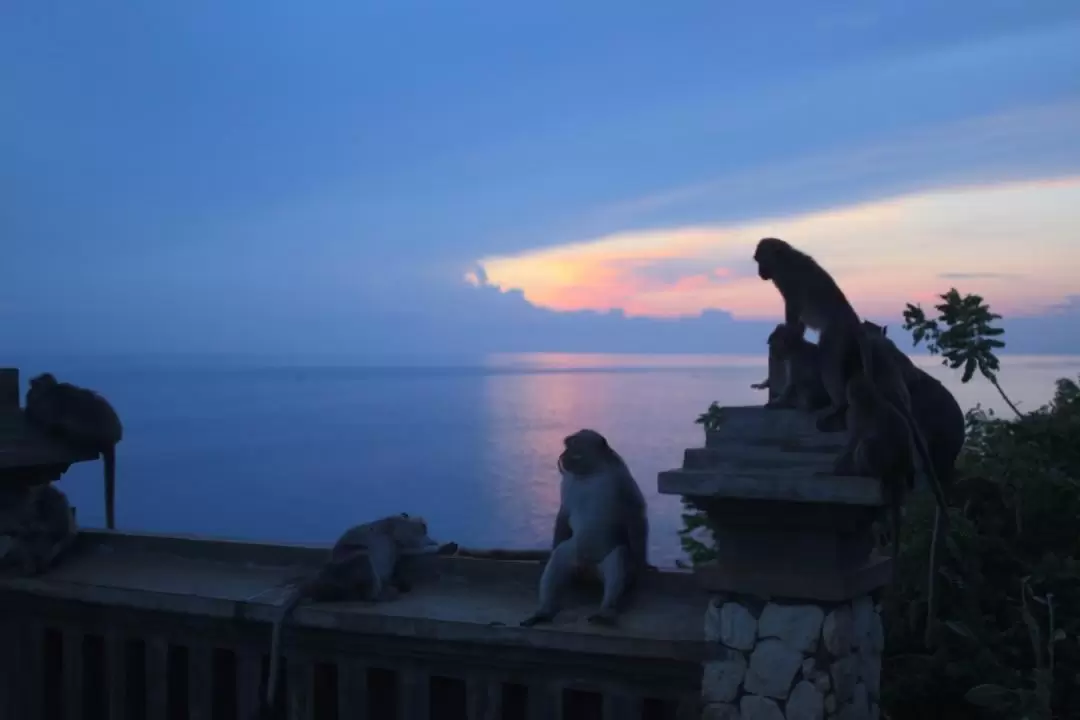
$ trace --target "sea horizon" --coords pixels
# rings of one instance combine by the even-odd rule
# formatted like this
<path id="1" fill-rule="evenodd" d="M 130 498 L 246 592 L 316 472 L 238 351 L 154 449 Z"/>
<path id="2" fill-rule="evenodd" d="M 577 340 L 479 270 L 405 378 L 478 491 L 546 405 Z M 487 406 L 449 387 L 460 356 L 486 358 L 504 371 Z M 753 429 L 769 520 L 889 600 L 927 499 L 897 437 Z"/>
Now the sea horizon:
<path id="1" fill-rule="evenodd" d="M 8 357 L 0 365 L 19 368 L 23 392 L 30 377 L 43 371 L 102 392 L 117 407 L 126 430 L 117 452 L 117 525 L 119 529 L 308 544 L 330 544 L 346 527 L 397 511 L 425 516 L 435 537 L 478 547 L 534 548 L 547 546 L 559 497 L 555 459 L 564 436 L 582 427 L 597 429 L 624 456 L 650 504 L 650 561 L 668 567 L 681 557 L 677 533 L 681 512 L 679 498 L 656 493 L 656 473 L 679 466 L 684 448 L 702 445 L 702 430 L 692 421 L 711 403 L 744 405 L 764 403 L 765 393 L 748 386 L 765 378 L 765 357 L 744 354 L 501 353 L 472 358 L 427 357 L 390 365 L 386 357 L 282 364 L 280 357 L 213 363 L 205 356 L 147 355 Z M 1001 355 L 1000 384 L 1022 411 L 1035 409 L 1051 399 L 1056 378 L 1080 376 L 1080 355 Z M 912 352 L 915 362 L 946 384 L 966 410 L 978 404 L 999 413 L 1011 412 L 992 384 L 978 376 L 966 384 L 937 357 Z M 75 465 L 58 484 L 77 507 L 82 526 L 103 526 L 101 463 Z"/>

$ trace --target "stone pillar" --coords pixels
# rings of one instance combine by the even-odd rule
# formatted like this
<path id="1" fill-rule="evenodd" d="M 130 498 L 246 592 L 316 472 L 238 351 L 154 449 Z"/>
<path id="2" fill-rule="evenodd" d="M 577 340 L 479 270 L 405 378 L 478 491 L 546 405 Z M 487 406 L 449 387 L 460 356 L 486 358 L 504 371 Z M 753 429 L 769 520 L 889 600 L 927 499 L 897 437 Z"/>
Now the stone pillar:
<path id="1" fill-rule="evenodd" d="M 687 496 L 708 513 L 716 541 L 717 560 L 694 570 L 701 585 L 712 594 L 703 625 L 707 642 L 720 645 L 720 658 L 704 663 L 702 720 L 877 720 L 884 631 L 875 593 L 886 585 L 891 574 L 891 559 L 874 554 L 871 525 L 884 500 L 880 482 L 869 478 L 819 476 L 814 474 L 829 469 L 844 435 L 818 433 L 805 413 L 754 408 L 725 408 L 725 425 L 710 438 L 710 447 L 687 450 L 683 469 L 660 473 L 660 492 Z"/>

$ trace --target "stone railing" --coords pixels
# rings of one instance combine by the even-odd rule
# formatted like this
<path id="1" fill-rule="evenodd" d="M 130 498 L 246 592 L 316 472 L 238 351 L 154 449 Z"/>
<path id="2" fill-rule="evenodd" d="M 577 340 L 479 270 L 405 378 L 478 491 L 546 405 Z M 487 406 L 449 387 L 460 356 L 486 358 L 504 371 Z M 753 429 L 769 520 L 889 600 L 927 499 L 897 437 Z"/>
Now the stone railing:
<path id="1" fill-rule="evenodd" d="M 877 720 L 884 632 L 875 593 L 886 585 L 891 575 L 891 559 L 875 555 L 871 523 L 883 503 L 881 482 L 870 478 L 815 476 L 816 472 L 829 470 L 844 435 L 818 433 L 808 415 L 796 411 L 766 410 L 760 407 L 723 408 L 725 419 L 720 429 L 708 435 L 706 447 L 686 450 L 683 469 L 660 473 L 660 492 L 688 496 L 707 513 L 714 528 L 718 560 L 696 570 L 701 586 L 712 593 L 704 624 L 706 639 L 721 651 L 721 657 L 705 663 L 702 682 L 703 720 Z"/>
<path id="2" fill-rule="evenodd" d="M 534 609 L 539 563 L 428 558 L 407 568 L 415 587 L 396 601 L 378 604 L 322 603 L 299 607 L 284 635 L 285 672 L 282 699 L 290 718 L 396 720 L 527 718 L 531 720 L 636 720 L 697 717 L 702 663 L 716 657 L 715 646 L 702 642 L 701 617 L 707 600 L 689 572 L 650 572 L 637 599 L 615 628 L 597 628 L 584 621 L 597 598 L 576 596 L 552 627 L 525 629 L 517 624 Z M 248 719 L 257 706 L 267 670 L 271 620 L 289 583 L 312 569 L 325 555 L 320 549 L 84 530 L 62 564 L 41 577 L 0 580 L 0 718 L 130 719 Z"/>

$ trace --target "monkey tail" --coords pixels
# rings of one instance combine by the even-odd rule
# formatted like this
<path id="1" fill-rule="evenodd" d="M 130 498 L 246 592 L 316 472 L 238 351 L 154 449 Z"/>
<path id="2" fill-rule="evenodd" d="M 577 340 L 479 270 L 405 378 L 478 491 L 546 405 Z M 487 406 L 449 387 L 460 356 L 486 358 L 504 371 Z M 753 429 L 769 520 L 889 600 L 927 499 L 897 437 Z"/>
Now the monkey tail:
<path id="1" fill-rule="evenodd" d="M 108 445 L 101 453 L 103 459 L 104 471 L 105 497 L 106 527 L 111 530 L 115 528 L 115 512 L 114 508 L 115 500 L 115 471 L 116 467 L 115 450 L 115 445 Z"/>
<path id="2" fill-rule="evenodd" d="M 940 515 L 943 530 L 947 532 L 950 526 L 947 501 L 936 468 L 921 430 L 908 409 L 900 407 L 911 430 L 913 440 L 922 462 L 923 470 L 927 477 L 929 485 L 934 495 Z"/>
<path id="3" fill-rule="evenodd" d="M 265 697 L 263 707 L 254 720 L 270 716 L 276 700 L 278 681 L 280 673 L 281 647 L 281 638 L 283 626 L 304 597 L 306 597 L 321 577 L 321 569 L 318 574 L 302 582 L 293 591 L 282 606 L 280 612 L 273 625 L 272 631 L 270 664 Z"/>

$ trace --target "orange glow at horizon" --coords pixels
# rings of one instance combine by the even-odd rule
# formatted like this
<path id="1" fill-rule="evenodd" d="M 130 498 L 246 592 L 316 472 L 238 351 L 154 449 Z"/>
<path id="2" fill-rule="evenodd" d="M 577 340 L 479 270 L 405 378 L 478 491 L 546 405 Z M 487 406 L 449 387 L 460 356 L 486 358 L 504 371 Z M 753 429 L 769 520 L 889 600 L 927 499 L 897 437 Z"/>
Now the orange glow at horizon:
<path id="1" fill-rule="evenodd" d="M 931 303 L 949 287 L 984 295 L 995 310 L 1011 315 L 1038 314 L 1080 292 L 1080 177 L 1062 179 L 949 189 L 899 197 L 770 221 L 766 219 L 722 226 L 698 226 L 619 233 L 586 241 L 478 261 L 491 284 L 504 290 L 519 289 L 532 304 L 557 311 L 622 309 L 626 314 L 660 317 L 696 316 L 705 309 L 725 310 L 739 319 L 775 318 L 783 312 L 779 296 L 771 284 L 760 281 L 751 257 L 757 238 L 780 236 L 816 258 L 835 277 L 860 313 L 870 316 L 894 315 L 907 302 Z"/>

